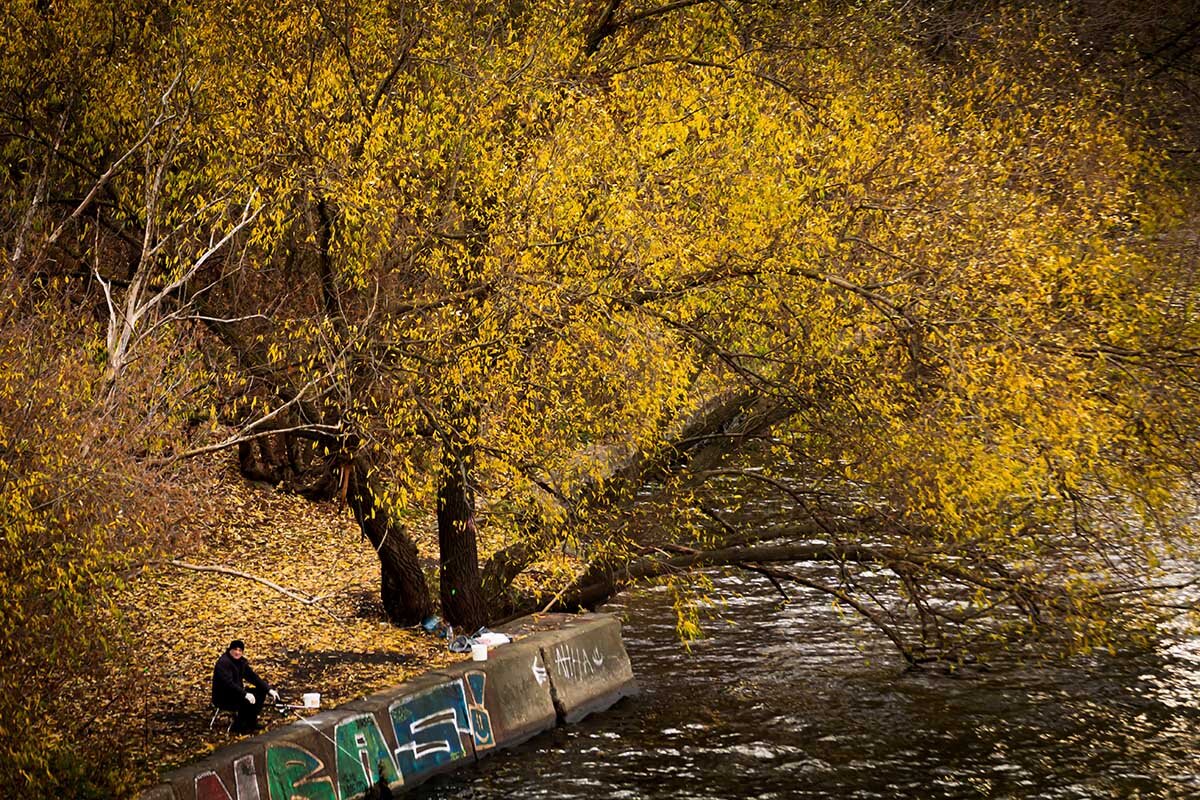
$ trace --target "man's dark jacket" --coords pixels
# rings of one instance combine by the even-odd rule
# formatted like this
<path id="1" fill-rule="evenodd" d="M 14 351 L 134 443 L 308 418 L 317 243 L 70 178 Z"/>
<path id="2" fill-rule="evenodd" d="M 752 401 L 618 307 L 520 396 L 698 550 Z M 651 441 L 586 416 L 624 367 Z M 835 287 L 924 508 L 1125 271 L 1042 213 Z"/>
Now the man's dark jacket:
<path id="1" fill-rule="evenodd" d="M 236 710 L 244 699 L 246 691 L 245 684 L 249 683 L 265 692 L 269 690 L 269 685 L 256 674 L 245 657 L 234 659 L 227 650 L 219 659 L 214 668 L 212 683 L 212 702 L 218 707 Z"/>

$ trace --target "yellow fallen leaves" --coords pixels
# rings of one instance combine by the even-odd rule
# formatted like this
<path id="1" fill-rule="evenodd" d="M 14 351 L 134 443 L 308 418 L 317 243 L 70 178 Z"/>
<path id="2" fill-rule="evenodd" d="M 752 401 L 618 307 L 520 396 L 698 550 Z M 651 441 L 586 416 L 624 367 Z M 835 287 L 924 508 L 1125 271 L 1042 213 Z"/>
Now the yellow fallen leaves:
<path id="1" fill-rule="evenodd" d="M 220 566 L 272 582 L 300 596 L 320 598 L 307 604 L 248 577 L 152 564 L 130 581 L 121 602 L 138 634 L 139 649 L 129 656 L 144 666 L 150 687 L 144 706 L 144 725 L 130 725 L 130 735 L 143 739 L 138 751 L 139 768 L 148 782 L 159 769 L 194 759 L 229 740 L 220 725 L 208 730 L 211 669 L 232 638 L 246 641 L 246 656 L 257 672 L 290 699 L 310 691 L 322 693 L 322 706 L 333 706 L 398 682 L 461 657 L 449 654 L 444 641 L 415 630 L 397 629 L 388 623 L 378 598 L 379 565 L 371 546 L 361 537 L 348 511 L 331 504 L 317 504 L 243 482 L 229 456 L 208 485 L 192 487 L 195 492 L 207 494 L 216 514 L 190 523 L 195 529 L 181 539 L 196 542 L 189 550 L 168 555 L 194 565 Z M 428 534 L 416 536 L 424 554 L 432 556 L 435 543 Z M 289 722 L 269 709 L 261 717 L 267 727 Z M 104 693 L 103 680 L 94 690 Z"/>

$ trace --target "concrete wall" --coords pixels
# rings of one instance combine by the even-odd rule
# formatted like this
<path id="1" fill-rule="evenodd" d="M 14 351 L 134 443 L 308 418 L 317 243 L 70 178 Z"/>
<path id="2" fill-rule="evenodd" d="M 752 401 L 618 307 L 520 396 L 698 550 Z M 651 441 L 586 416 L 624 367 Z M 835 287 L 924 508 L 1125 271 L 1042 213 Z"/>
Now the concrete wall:
<path id="1" fill-rule="evenodd" d="M 564 721 L 573 722 L 636 691 L 630 663 L 620 636 L 620 621 L 609 615 L 547 615 L 522 619 L 501 629 L 515 638 L 515 642 L 492 649 L 486 662 L 466 661 L 215 751 L 211 756 L 163 776 L 162 783 L 143 791 L 141 800 L 352 800 L 363 796 L 382 779 L 397 794 L 429 778 L 521 742 Z"/>

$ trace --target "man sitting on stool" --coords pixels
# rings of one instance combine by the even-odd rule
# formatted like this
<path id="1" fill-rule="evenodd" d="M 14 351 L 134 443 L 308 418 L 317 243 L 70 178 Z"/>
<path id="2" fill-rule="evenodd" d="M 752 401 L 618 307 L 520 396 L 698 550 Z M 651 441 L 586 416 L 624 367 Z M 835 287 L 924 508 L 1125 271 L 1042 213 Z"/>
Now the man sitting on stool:
<path id="1" fill-rule="evenodd" d="M 279 697 L 278 693 L 256 674 L 244 657 L 244 642 L 234 639 L 214 667 L 212 682 L 212 703 L 219 708 L 233 712 L 237 715 L 230 731 L 241 733 L 253 732 L 261 727 L 257 721 L 264 699 L 268 696 L 277 701 Z M 246 683 L 254 687 L 247 690 Z"/>

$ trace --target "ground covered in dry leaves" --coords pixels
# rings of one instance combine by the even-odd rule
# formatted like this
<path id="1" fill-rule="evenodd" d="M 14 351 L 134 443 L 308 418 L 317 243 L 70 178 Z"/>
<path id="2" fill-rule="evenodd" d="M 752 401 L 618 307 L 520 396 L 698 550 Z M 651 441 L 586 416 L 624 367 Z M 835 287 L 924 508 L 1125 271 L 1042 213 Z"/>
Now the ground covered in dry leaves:
<path id="1" fill-rule="evenodd" d="M 388 623 L 378 597 L 379 569 L 375 553 L 359 532 L 349 511 L 335 503 L 317 504 L 241 480 L 233 462 L 214 462 L 210 481 L 194 490 L 208 496 L 194 498 L 203 512 L 182 523 L 178 549 L 165 560 L 150 562 L 132 577 L 120 601 L 137 633 L 137 645 L 127 654 L 143 668 L 147 685 L 137 720 L 119 720 L 128 735 L 138 735 L 137 759 L 146 784 L 160 772 L 180 765 L 237 739 L 220 724 L 210 731 L 210 684 L 213 665 L 232 639 L 244 639 L 249 663 L 288 700 L 299 703 L 302 692 L 321 692 L 321 706 L 327 709 L 464 657 L 448 652 L 446 641 L 416 629 L 398 629 Z M 172 565 L 170 560 L 200 567 L 221 567 L 270 581 L 301 597 L 321 599 L 309 604 L 254 579 Z M 414 531 L 423 557 L 432 568 L 437 536 Z M 292 722 L 268 706 L 260 718 L 267 729 Z M 113 722 L 100 712 L 95 724 Z"/>

